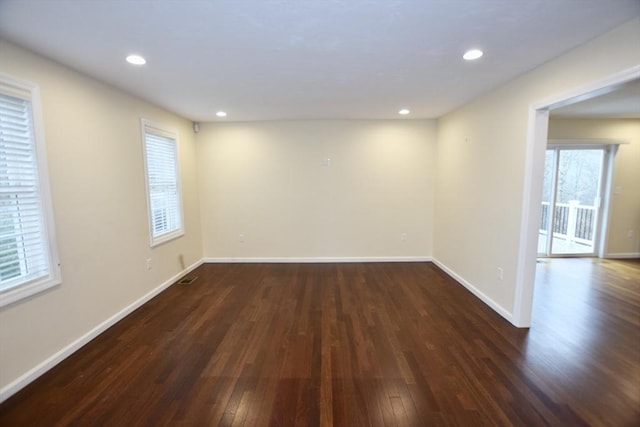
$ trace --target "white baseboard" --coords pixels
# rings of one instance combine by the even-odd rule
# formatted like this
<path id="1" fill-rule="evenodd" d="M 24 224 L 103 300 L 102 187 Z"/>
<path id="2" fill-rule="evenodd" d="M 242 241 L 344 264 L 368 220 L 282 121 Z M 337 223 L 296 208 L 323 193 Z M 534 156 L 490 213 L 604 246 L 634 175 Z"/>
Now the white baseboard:
<path id="1" fill-rule="evenodd" d="M 202 264 L 204 260 L 199 260 L 181 272 L 175 275 L 148 293 L 106 320 L 79 338 L 74 341 L 4 387 L 0 391 L 0 403 L 4 401 L 52 368 L 106 330 L 160 293 L 181 278 Z"/>
<path id="2" fill-rule="evenodd" d="M 448 275 L 466 288 L 487 305 L 508 321 L 516 326 L 514 322 L 513 315 L 507 310 L 483 293 L 469 282 L 460 276 L 448 267 L 434 258 L 433 263 L 443 270 Z"/>
<path id="3" fill-rule="evenodd" d="M 640 252 L 632 252 L 628 253 L 610 253 L 606 254 L 604 258 L 607 259 L 629 259 L 640 258 Z"/>
<path id="4" fill-rule="evenodd" d="M 415 257 L 216 257 L 204 258 L 204 263 L 358 263 L 381 262 L 428 262 L 432 261 L 432 257 L 428 256 L 419 256 Z"/>

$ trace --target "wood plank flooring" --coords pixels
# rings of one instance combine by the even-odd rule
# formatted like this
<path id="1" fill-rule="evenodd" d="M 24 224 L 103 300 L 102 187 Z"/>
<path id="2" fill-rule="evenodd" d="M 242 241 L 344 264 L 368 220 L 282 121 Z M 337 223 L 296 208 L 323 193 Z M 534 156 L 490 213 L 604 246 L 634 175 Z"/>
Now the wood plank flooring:
<path id="1" fill-rule="evenodd" d="M 0 426 L 404 426 L 545 426 L 640 426 L 640 261 L 617 262 L 586 259 L 555 259 L 539 263 L 533 326 L 529 331 L 513 327 L 431 263 L 323 264 L 207 264 L 192 273 L 200 278 L 192 284 L 172 286 L 0 406 Z"/>

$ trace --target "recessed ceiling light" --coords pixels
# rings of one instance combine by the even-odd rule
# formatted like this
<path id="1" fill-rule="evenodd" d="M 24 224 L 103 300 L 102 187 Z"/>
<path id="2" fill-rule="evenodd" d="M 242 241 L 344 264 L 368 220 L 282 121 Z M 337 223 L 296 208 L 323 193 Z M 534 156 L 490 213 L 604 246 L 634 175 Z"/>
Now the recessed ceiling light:
<path id="1" fill-rule="evenodd" d="M 410 110 L 406 109 L 402 109 L 398 111 L 398 114 L 403 115 L 408 115 L 410 112 Z"/>
<path id="2" fill-rule="evenodd" d="M 216 111 L 216 116 L 219 117 L 226 117 L 227 115 L 227 113 L 223 111 L 218 111 L 217 113 Z"/>
<path id="3" fill-rule="evenodd" d="M 471 49 L 464 53 L 463 58 L 466 60 L 475 60 L 483 56 L 483 52 L 481 50 L 477 49 Z"/>
<path id="4" fill-rule="evenodd" d="M 142 56 L 133 54 L 126 57 L 126 61 L 134 65 L 142 65 L 146 64 L 146 60 Z"/>

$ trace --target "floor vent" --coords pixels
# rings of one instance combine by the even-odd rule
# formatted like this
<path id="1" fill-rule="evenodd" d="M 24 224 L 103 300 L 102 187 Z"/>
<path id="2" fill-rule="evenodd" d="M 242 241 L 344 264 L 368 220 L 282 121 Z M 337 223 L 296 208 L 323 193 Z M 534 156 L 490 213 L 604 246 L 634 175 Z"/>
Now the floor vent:
<path id="1" fill-rule="evenodd" d="M 186 285 L 191 284 L 199 277 L 195 276 L 193 277 L 186 277 L 182 279 L 177 283 L 179 284 L 184 284 Z"/>

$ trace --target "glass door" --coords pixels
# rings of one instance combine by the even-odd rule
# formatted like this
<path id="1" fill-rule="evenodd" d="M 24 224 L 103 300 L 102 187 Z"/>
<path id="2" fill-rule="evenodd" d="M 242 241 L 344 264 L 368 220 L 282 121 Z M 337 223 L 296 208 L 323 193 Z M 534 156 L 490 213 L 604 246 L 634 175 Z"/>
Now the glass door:
<path id="1" fill-rule="evenodd" d="M 541 226 L 539 236 L 538 251 L 540 256 L 593 256 L 597 250 L 597 235 L 600 216 L 603 169 L 605 148 L 576 148 L 556 147 L 548 149 L 546 153 Z"/>
<path id="2" fill-rule="evenodd" d="M 538 251 L 538 256 L 546 256 L 550 255 L 552 239 L 551 240 L 550 226 L 552 219 L 552 208 L 555 204 L 555 185 L 557 166 L 557 158 L 555 149 L 547 149 L 545 155 L 545 163 L 543 187 L 542 208 L 541 224 L 539 232 Z"/>

